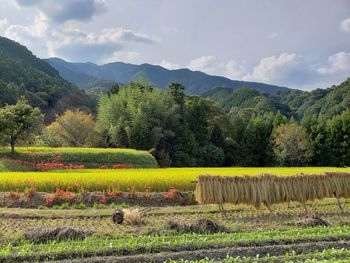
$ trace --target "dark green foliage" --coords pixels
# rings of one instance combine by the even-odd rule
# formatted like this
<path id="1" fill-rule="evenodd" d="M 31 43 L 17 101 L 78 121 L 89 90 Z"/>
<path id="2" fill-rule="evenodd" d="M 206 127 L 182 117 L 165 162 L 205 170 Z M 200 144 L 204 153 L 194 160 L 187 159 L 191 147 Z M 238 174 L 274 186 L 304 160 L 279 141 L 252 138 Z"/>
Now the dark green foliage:
<path id="1" fill-rule="evenodd" d="M 208 120 L 210 111 L 210 107 L 209 107 L 207 102 L 199 97 L 189 97 L 186 107 L 187 111 L 186 118 L 189 128 L 192 132 L 199 146 L 203 146 L 208 144 L 209 136 L 209 125 Z"/>
<path id="2" fill-rule="evenodd" d="M 205 97 L 212 99 L 216 101 L 220 104 L 224 111 L 228 113 L 231 116 L 236 116 L 240 111 L 244 109 L 248 109 L 257 114 L 262 114 L 271 112 L 275 113 L 280 110 L 284 115 L 289 116 L 294 115 L 290 109 L 287 105 L 283 105 L 276 100 L 271 98 L 267 94 L 262 94 L 255 90 L 250 88 L 243 88 L 235 90 L 231 90 L 226 88 L 215 88 L 209 92 L 204 94 Z"/>
<path id="3" fill-rule="evenodd" d="M 306 116 L 318 115 L 322 115 L 328 118 L 332 117 L 335 115 L 340 114 L 345 110 L 349 109 L 350 105 L 350 78 L 345 81 L 337 86 L 333 86 L 327 89 L 317 89 L 310 92 L 296 91 L 291 91 L 284 93 L 280 93 L 272 95 L 271 96 L 282 104 L 287 105 L 296 113 L 299 119 L 300 119 Z"/>
<path id="4" fill-rule="evenodd" d="M 224 150 L 225 142 L 224 131 L 220 128 L 219 123 L 225 123 L 227 133 L 232 130 L 231 124 L 223 117 L 223 113 L 217 110 L 210 101 L 195 96 L 189 97 L 184 95 L 184 86 L 177 83 L 170 84 L 168 92 L 152 88 L 148 83 L 132 83 L 124 87 L 116 94 L 102 96 L 99 102 L 97 126 L 104 135 L 106 145 L 114 147 L 127 147 L 146 150 L 154 149 L 154 155 L 159 162 L 160 166 L 218 166 L 223 165 L 225 158 Z M 212 133 L 214 131 L 212 144 L 209 143 Z"/>
<path id="5" fill-rule="evenodd" d="M 118 94 L 118 93 L 120 89 L 120 87 L 118 83 L 114 83 L 111 87 L 109 91 L 108 90 L 108 95 L 114 94 Z"/>
<path id="6" fill-rule="evenodd" d="M 210 143 L 211 143 L 216 146 L 220 148 L 223 148 L 225 145 L 225 137 L 221 128 L 218 124 L 216 124 L 212 127 L 210 135 Z"/>
<path id="7" fill-rule="evenodd" d="M 206 167 L 218 167 L 223 166 L 225 159 L 225 155 L 223 149 L 211 144 L 208 144 L 207 146 L 200 148 L 199 153 L 199 166 Z"/>

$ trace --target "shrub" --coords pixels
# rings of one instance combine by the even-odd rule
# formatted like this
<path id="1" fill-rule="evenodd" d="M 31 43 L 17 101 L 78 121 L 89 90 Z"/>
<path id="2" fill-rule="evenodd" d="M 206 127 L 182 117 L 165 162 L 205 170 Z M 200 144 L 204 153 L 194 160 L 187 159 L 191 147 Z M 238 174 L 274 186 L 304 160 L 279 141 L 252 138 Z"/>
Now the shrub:
<path id="1" fill-rule="evenodd" d="M 64 203 L 70 203 L 75 196 L 76 195 L 72 192 L 62 190 L 58 188 L 57 188 L 55 192 L 48 198 L 47 203 L 48 206 L 56 205 L 60 205 Z"/>

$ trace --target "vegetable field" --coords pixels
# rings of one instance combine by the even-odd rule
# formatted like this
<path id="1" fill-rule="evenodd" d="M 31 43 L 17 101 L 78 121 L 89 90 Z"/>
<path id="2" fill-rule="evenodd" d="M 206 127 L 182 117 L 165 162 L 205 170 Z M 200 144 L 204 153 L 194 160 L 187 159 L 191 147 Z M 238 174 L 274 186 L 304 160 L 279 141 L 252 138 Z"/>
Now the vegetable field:
<path id="1" fill-rule="evenodd" d="M 62 262 L 89 262 L 164 262 L 170 258 L 179 260 L 184 259 L 190 260 L 208 257 L 213 260 L 206 259 L 199 262 L 238 262 L 303 262 L 307 259 L 314 260 L 309 262 L 318 262 L 318 260 L 330 260 L 325 262 L 334 262 L 339 259 L 346 259 L 350 258 L 349 246 L 350 238 L 349 213 L 334 213 L 337 209 L 336 203 L 332 200 L 323 200 L 313 209 L 323 218 L 333 223 L 332 226 L 303 227 L 298 224 L 299 216 L 302 209 L 297 203 L 291 203 L 290 207 L 283 205 L 276 205 L 276 216 L 269 216 L 265 209 L 259 217 L 252 207 L 244 205 L 226 205 L 229 221 L 222 217 L 217 211 L 216 206 L 206 206 L 198 216 L 198 206 L 156 208 L 148 214 L 144 223 L 140 225 L 132 225 L 128 224 L 114 225 L 110 218 L 113 208 L 79 210 L 75 209 L 65 210 L 45 209 L 41 210 L 31 209 L 16 209 L 0 208 L 0 256 L 0 261 L 11 262 L 19 262 L 26 261 L 33 262 L 66 259 Z M 93 235 L 83 240 L 74 240 L 52 241 L 41 243 L 29 242 L 24 238 L 22 233 L 35 226 L 43 228 L 52 228 L 58 225 L 65 225 L 76 229 L 92 231 Z M 173 220 L 187 224 L 195 222 L 199 218 L 209 218 L 225 228 L 223 232 L 213 233 L 169 230 L 169 223 Z"/>
<path id="2" fill-rule="evenodd" d="M 34 186 L 37 191 L 52 192 L 58 188 L 66 190 L 75 191 L 85 190 L 90 191 L 105 191 L 109 190 L 118 191 L 128 191 L 132 188 L 138 191 L 145 191 L 145 189 L 155 192 L 165 192 L 172 188 L 184 191 L 191 191 L 195 189 L 195 183 L 193 183 L 197 176 L 206 174 L 217 175 L 235 176 L 242 175 L 256 175 L 266 173 L 280 175 L 293 175 L 302 173 L 307 174 L 319 174 L 325 172 L 350 172 L 350 168 L 311 167 L 297 168 L 271 168 L 268 167 L 264 168 L 179 168 L 157 169 L 95 169 L 73 170 L 64 170 L 45 172 L 0 172 L 0 191 L 22 191 Z"/>

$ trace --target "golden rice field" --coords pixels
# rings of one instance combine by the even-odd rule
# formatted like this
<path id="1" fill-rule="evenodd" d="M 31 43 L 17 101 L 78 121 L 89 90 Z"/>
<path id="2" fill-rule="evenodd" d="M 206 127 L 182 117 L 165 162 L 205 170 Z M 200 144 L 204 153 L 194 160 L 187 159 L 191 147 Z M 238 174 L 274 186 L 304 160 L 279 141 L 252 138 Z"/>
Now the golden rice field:
<path id="1" fill-rule="evenodd" d="M 171 187 L 186 191 L 191 191 L 195 189 L 195 183 L 193 183 L 197 176 L 206 174 L 215 175 L 237 176 L 244 175 L 256 175 L 266 173 L 280 175 L 293 175 L 302 173 L 307 174 L 319 174 L 325 172 L 350 172 L 350 168 L 314 167 L 271 168 L 265 167 L 263 168 L 193 168 L 139 169 L 125 169 L 111 170 L 97 169 L 75 170 L 67 170 L 44 172 L 0 172 L 0 191 L 23 191 L 33 186 L 39 191 L 51 192 L 58 188 L 74 191 L 79 191 L 83 189 L 89 191 L 105 191 L 109 190 L 120 191 L 130 191 L 130 189 L 135 187 L 139 191 L 143 191 L 148 188 L 150 191 L 159 192 L 168 191 Z"/>

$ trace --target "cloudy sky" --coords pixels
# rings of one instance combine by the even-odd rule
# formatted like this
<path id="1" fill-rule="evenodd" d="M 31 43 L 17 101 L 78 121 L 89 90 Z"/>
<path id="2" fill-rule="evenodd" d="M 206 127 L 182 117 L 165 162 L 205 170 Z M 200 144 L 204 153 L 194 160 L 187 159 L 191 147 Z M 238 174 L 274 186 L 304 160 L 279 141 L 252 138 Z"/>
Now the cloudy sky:
<path id="1" fill-rule="evenodd" d="M 210 74 L 220 75 L 234 79 L 269 83 L 307 90 L 327 87 L 341 82 L 350 76 L 350 0 L 183 0 L 1 0 L 0 19 L 0 35 L 13 39 L 25 45 L 39 57 L 44 58 L 56 56 L 74 62 L 92 62 L 100 64 L 109 62 L 120 61 L 139 64 L 144 63 L 158 64 L 170 69 L 187 67 L 193 70 L 200 70 Z"/>

